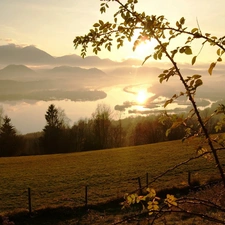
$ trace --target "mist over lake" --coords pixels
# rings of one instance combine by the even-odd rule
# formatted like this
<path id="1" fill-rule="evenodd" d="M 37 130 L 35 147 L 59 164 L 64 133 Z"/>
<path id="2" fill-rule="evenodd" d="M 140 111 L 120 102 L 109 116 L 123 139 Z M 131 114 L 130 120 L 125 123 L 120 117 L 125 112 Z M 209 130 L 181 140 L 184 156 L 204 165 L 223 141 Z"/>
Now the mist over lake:
<path id="1" fill-rule="evenodd" d="M 12 120 L 13 124 L 19 132 L 23 134 L 41 131 L 44 127 L 46 123 L 45 114 L 50 104 L 53 104 L 57 107 L 59 107 L 64 110 L 66 115 L 70 120 L 70 125 L 72 125 L 80 119 L 91 118 L 93 112 L 95 111 L 98 104 L 104 104 L 109 105 L 113 112 L 113 118 L 116 120 L 124 118 L 129 116 L 146 115 L 150 114 L 149 108 L 147 108 L 143 105 L 135 105 L 131 107 L 127 110 L 121 111 L 115 110 L 116 106 L 125 104 L 129 98 L 130 102 L 136 101 L 136 97 L 134 94 L 128 93 L 123 90 L 122 86 L 115 86 L 108 89 L 107 96 L 105 99 L 94 101 L 77 102 L 66 99 L 65 100 L 43 101 L 10 101 L 0 102 L 0 105 L 4 108 L 4 113 L 8 115 Z M 174 104 L 167 108 L 168 109 L 176 110 L 179 112 L 183 112 L 187 110 L 188 105 L 174 103 Z M 163 105 L 159 106 L 155 104 L 154 105 L 151 110 L 151 113 L 156 113 L 164 110 Z M 208 100 L 203 101 L 203 108 L 211 106 L 212 102 Z"/>
<path id="2" fill-rule="evenodd" d="M 109 91 L 107 97 L 103 99 L 95 101 L 87 101 L 83 102 L 81 101 L 77 102 L 69 100 L 40 101 L 10 101 L 0 102 L 0 105 L 3 106 L 4 112 L 6 114 L 12 119 L 12 124 L 16 127 L 18 131 L 24 134 L 28 133 L 33 132 L 41 131 L 44 127 L 46 123 L 45 114 L 50 104 L 54 104 L 57 107 L 59 107 L 65 111 L 65 113 L 70 120 L 70 125 L 77 121 L 81 118 L 91 118 L 91 114 L 96 110 L 97 104 L 105 104 L 110 105 L 111 109 L 113 110 L 114 105 L 120 102 L 123 103 L 127 98 L 130 94 L 122 91 L 121 87 L 116 87 Z M 115 119 L 119 119 L 120 113 L 115 111 L 114 115 Z M 118 97 L 120 100 L 119 102 Z"/>
<path id="3" fill-rule="evenodd" d="M 45 114 L 50 103 L 62 109 L 70 120 L 70 125 L 72 125 L 80 119 L 90 118 L 95 111 L 98 104 L 105 104 L 109 106 L 113 112 L 113 119 L 117 120 L 129 116 L 135 116 L 159 113 L 165 111 L 164 105 L 165 101 L 184 90 L 176 76 L 170 78 L 170 82 L 159 83 L 158 76 L 164 69 L 168 69 L 169 65 L 165 63 L 147 63 L 141 67 L 141 61 L 137 59 L 127 59 L 121 62 L 116 62 L 109 59 L 102 59 L 96 56 L 91 56 L 84 59 L 76 55 L 70 55 L 59 57 L 54 57 L 43 51 L 33 46 L 23 47 L 12 45 L 5 46 L 0 46 L 0 105 L 3 109 L 4 115 L 8 115 L 11 119 L 12 123 L 19 132 L 23 134 L 34 132 L 42 131 L 45 125 Z M 181 70 L 186 75 L 200 74 L 205 88 L 199 87 L 195 100 L 201 109 L 209 107 L 215 102 L 223 99 L 225 92 L 223 85 L 224 79 L 222 72 L 224 69 L 224 65 L 219 65 L 214 71 L 213 77 L 208 75 L 206 64 L 200 64 L 194 70 L 191 66 L 184 64 Z M 176 100 L 166 108 L 167 111 L 179 113 L 190 110 L 190 106 L 185 95 Z"/>

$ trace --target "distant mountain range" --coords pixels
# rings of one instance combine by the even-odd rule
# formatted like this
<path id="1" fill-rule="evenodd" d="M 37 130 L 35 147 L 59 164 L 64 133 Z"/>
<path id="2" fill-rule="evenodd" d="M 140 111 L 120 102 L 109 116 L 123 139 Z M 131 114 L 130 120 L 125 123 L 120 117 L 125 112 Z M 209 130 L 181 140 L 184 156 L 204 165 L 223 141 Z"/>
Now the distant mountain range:
<path id="1" fill-rule="evenodd" d="M 74 101 L 93 101 L 105 98 L 108 94 L 101 90 L 107 87 L 121 85 L 123 86 L 123 90 L 130 93 L 129 87 L 141 86 L 144 84 L 149 86 L 149 91 L 159 96 L 170 98 L 171 93 L 175 91 L 179 93 L 181 89 L 179 79 L 171 78 L 169 83 L 164 82 L 164 86 L 159 86 L 158 76 L 163 70 L 160 63 L 158 68 L 149 63 L 141 67 L 141 61 L 136 59 L 128 59 L 122 62 L 116 62 L 109 59 L 102 59 L 96 56 L 91 56 L 83 58 L 75 54 L 58 57 L 54 57 L 44 51 L 39 49 L 34 46 L 21 47 L 14 44 L 0 46 L 0 101 L 10 100 L 27 99 L 39 100 L 64 99 L 68 98 Z M 198 68 L 198 74 L 206 75 L 204 81 L 205 89 L 199 88 L 198 96 L 202 98 L 217 99 L 224 94 L 223 82 L 223 76 L 224 66 L 214 71 L 214 79 L 217 83 L 216 86 L 211 85 L 212 81 L 207 74 L 207 68 Z M 181 72 L 186 75 L 192 75 L 197 72 L 192 67 L 184 67 Z M 212 90 L 209 97 L 208 89 Z"/>
<path id="2" fill-rule="evenodd" d="M 25 80 L 25 81 L 29 80 L 38 79 L 38 80 L 42 78 L 44 79 L 55 78 L 61 75 L 65 78 L 71 77 L 72 78 L 80 78 L 84 79 L 89 77 L 94 78 L 98 78 L 106 76 L 106 75 L 103 71 L 96 68 L 85 69 L 85 68 L 66 66 L 60 66 L 49 69 L 40 70 L 37 72 L 31 69 L 24 65 L 18 65 L 12 64 L 7 66 L 0 70 L 0 79 L 3 80 Z"/>
<path id="3" fill-rule="evenodd" d="M 30 100 L 43 100 L 47 101 L 55 99 L 69 99 L 73 101 L 93 101 L 104 98 L 108 95 L 104 91 L 98 90 L 99 85 L 107 82 L 107 78 L 106 74 L 102 71 L 96 68 L 92 68 L 88 69 L 78 67 L 66 66 L 59 66 L 52 68 L 35 71 L 31 69 L 24 65 L 18 65 L 12 64 L 7 66 L 0 70 L 0 101 L 29 99 Z"/>
<path id="4" fill-rule="evenodd" d="M 0 65 L 6 66 L 7 65 L 12 64 L 35 65 L 62 65 L 90 67 L 102 67 L 117 66 L 122 64 L 122 63 L 111 61 L 113 60 L 107 59 L 100 59 L 99 57 L 95 56 L 88 56 L 83 59 L 83 58 L 75 54 L 62 56 L 60 57 L 54 57 L 49 54 L 48 53 L 33 46 L 22 47 L 14 44 L 8 44 L 10 45 L 6 45 L 0 46 Z M 130 62 L 125 61 L 125 65 Z"/>
<path id="5" fill-rule="evenodd" d="M 16 81 L 25 80 L 32 80 L 36 78 L 37 74 L 35 71 L 23 65 L 16 65 L 12 64 L 14 65 L 9 65 L 0 70 L 0 79 L 9 80 L 18 80 Z"/>
<path id="6" fill-rule="evenodd" d="M 52 69 L 46 70 L 47 73 L 60 74 L 65 74 L 80 75 L 93 76 L 97 77 L 104 76 L 107 75 L 102 71 L 96 68 L 85 69 L 83 68 L 78 67 L 64 66 L 57 66 L 59 67 L 55 67 Z"/>
<path id="7" fill-rule="evenodd" d="M 51 64 L 54 62 L 55 58 L 47 53 L 39 49 L 34 46 L 21 47 L 14 44 L 8 44 L 10 45 L 6 45 L 0 46 L 0 64 L 26 64 L 24 65 L 31 64 Z"/>

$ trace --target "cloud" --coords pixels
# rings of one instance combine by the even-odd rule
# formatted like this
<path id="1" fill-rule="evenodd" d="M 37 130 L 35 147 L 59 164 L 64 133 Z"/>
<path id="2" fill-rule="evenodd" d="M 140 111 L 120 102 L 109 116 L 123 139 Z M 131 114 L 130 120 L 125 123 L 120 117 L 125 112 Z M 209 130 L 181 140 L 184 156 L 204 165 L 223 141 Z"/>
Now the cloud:
<path id="1" fill-rule="evenodd" d="M 131 106 L 136 105 L 132 102 L 127 101 L 122 104 L 124 105 L 116 105 L 114 108 L 115 110 L 120 111 L 124 111 L 128 108 L 133 107 Z"/>
<path id="2" fill-rule="evenodd" d="M 0 46 L 10 46 L 19 48 L 23 48 L 28 46 L 32 46 L 36 47 L 35 45 L 31 45 L 24 43 L 20 43 L 16 40 L 11 38 L 0 38 Z"/>
<path id="3" fill-rule="evenodd" d="M 13 39 L 9 38 L 6 38 L 4 41 L 9 43 L 10 41 L 10 43 L 13 42 Z"/>
<path id="4" fill-rule="evenodd" d="M 13 39 L 9 38 L 3 39 L 4 38 L 0 38 L 0 44 L 2 41 L 2 45 L 0 45 L 1 46 L 6 46 L 18 48 L 23 48 L 29 46 L 37 47 L 35 46 L 37 45 L 31 45 L 24 43 L 17 43 L 17 41 Z"/>
<path id="5" fill-rule="evenodd" d="M 11 38 L 0 38 L 0 41 L 6 43 L 13 43 L 15 41 Z"/>

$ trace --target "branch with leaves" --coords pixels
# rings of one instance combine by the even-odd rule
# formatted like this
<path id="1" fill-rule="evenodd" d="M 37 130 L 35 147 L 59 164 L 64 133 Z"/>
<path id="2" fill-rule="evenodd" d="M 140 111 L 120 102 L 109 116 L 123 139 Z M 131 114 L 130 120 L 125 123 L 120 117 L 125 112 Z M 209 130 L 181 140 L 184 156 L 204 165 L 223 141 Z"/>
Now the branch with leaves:
<path id="1" fill-rule="evenodd" d="M 155 60 L 161 60 L 164 56 L 171 62 L 171 67 L 165 70 L 158 76 L 160 83 L 169 82 L 171 77 L 177 77 L 183 85 L 184 90 L 174 94 L 172 97 L 165 102 L 164 107 L 170 104 L 180 97 L 185 96 L 190 102 L 193 108 L 190 112 L 191 116 L 196 118 L 198 122 L 198 131 L 191 131 L 186 122 L 188 118 L 178 121 L 174 121 L 170 129 L 174 128 L 181 125 L 187 127 L 188 134 L 186 138 L 203 136 L 208 145 L 209 151 L 200 146 L 198 155 L 176 165 L 153 179 L 152 183 L 170 171 L 180 166 L 200 157 L 207 156 L 209 153 L 213 155 L 214 161 L 225 187 L 225 176 L 217 151 L 225 148 L 221 140 L 213 139 L 210 134 L 206 125 L 213 116 L 224 113 L 225 109 L 223 104 L 208 118 L 204 120 L 201 115 L 196 102 L 195 97 L 199 87 L 203 85 L 202 75 L 196 74 L 185 76 L 182 70 L 179 66 L 177 59 L 180 54 L 184 54 L 192 57 L 190 61 L 192 66 L 195 65 L 197 58 L 201 53 L 203 48 L 206 44 L 215 47 L 217 56 L 210 64 L 208 68 L 208 72 L 211 76 L 217 63 L 222 63 L 225 50 L 225 35 L 219 38 L 208 33 L 203 33 L 198 23 L 196 28 L 188 29 L 185 25 L 185 17 L 180 18 L 173 26 L 164 16 L 148 15 L 144 12 L 140 13 L 135 10 L 135 6 L 139 0 L 128 0 L 124 3 L 118 0 L 110 0 L 101 2 L 100 9 L 100 13 L 106 13 L 110 3 L 118 3 L 118 10 L 114 15 L 113 22 L 104 22 L 101 20 L 93 24 L 93 28 L 84 36 L 77 36 L 74 40 L 74 48 L 81 46 L 81 56 L 85 57 L 90 43 L 95 55 L 104 48 L 110 51 L 115 40 L 118 49 L 122 47 L 126 41 L 131 42 L 136 30 L 140 32 L 133 45 L 133 52 L 139 44 L 146 40 L 151 41 L 153 38 L 158 43 L 153 52 L 146 56 L 142 64 L 152 57 Z M 150 213 L 155 212 L 161 213 L 156 195 L 152 189 L 147 189 L 147 195 L 141 197 L 135 194 L 127 195 L 124 205 L 125 206 L 135 203 L 141 203 L 147 199 L 147 207 Z M 177 206 L 177 199 L 173 196 L 167 196 L 164 202 L 167 206 L 178 207 L 176 211 L 190 213 Z M 193 56 L 192 43 L 197 40 L 201 40 L 201 44 L 199 52 Z M 204 217 L 215 222 L 224 224 L 224 222 L 203 214 L 196 214 L 196 216 Z M 219 122 L 218 122 L 215 129 L 219 132 L 225 123 L 225 117 Z M 184 39 L 184 45 L 173 47 L 178 37 Z M 220 144 L 221 148 L 216 148 L 215 144 Z"/>
<path id="2" fill-rule="evenodd" d="M 185 197 L 177 199 L 174 195 L 167 194 L 165 199 L 160 199 L 162 198 L 157 197 L 155 190 L 150 188 L 146 188 L 147 194 L 144 196 L 138 196 L 137 194 L 127 195 L 124 196 L 125 201 L 122 204 L 124 209 L 132 205 L 137 204 L 141 204 L 142 208 L 141 212 L 138 214 L 132 215 L 132 218 L 137 217 L 147 213 L 152 219 L 150 224 L 154 224 L 158 219 L 167 214 L 175 213 L 186 214 L 186 215 L 198 217 L 205 220 L 215 222 L 213 223 L 225 224 L 225 221 L 214 216 L 209 215 L 208 212 L 217 210 L 216 211 L 220 213 L 224 213 L 225 209 L 219 205 L 210 201 L 198 198 L 189 197 Z M 200 206 L 205 208 L 205 212 L 200 212 L 194 209 L 196 205 Z M 115 224 L 119 224 L 132 219 L 129 217 L 115 223 Z"/>
<path id="3" fill-rule="evenodd" d="M 185 21 L 183 17 L 177 22 L 175 28 L 171 27 L 169 22 L 165 18 L 164 16 L 147 15 L 143 12 L 139 13 L 135 11 L 135 5 L 139 2 L 136 0 L 129 0 L 124 4 L 118 0 L 113 1 L 119 4 L 119 10 L 114 15 L 114 23 L 104 22 L 101 20 L 93 25 L 93 27 L 87 35 L 83 36 L 79 36 L 74 39 L 74 44 L 75 48 L 81 45 L 82 47 L 80 56 L 85 57 L 87 50 L 88 44 L 92 43 L 93 52 L 96 54 L 100 51 L 103 46 L 110 51 L 112 45 L 113 39 L 112 35 L 114 34 L 117 42 L 117 48 L 122 47 L 125 39 L 131 41 L 133 35 L 136 29 L 140 30 L 140 35 L 134 42 L 133 51 L 136 47 L 144 39 L 149 39 L 147 40 L 155 39 L 158 43 L 153 54 L 148 55 L 143 62 L 143 65 L 152 55 L 155 60 L 161 60 L 164 55 L 170 60 L 172 67 L 159 75 L 160 82 L 167 81 L 173 76 L 177 76 L 183 85 L 186 92 L 180 92 L 180 95 L 175 94 L 172 98 L 166 101 L 165 107 L 176 99 L 181 96 L 186 95 L 192 105 L 195 114 L 214 157 L 215 162 L 225 186 L 225 178 L 222 166 L 221 166 L 219 158 L 213 145 L 213 142 L 201 116 L 195 101 L 195 95 L 198 87 L 200 87 L 203 83 L 201 75 L 197 74 L 190 76 L 184 77 L 175 59 L 175 55 L 179 53 L 181 54 L 192 55 L 192 50 L 190 44 L 196 39 L 203 39 L 202 46 L 208 43 L 213 46 L 219 47 L 216 51 L 218 57 L 217 61 L 211 63 L 208 70 L 209 74 L 212 74 L 213 69 L 216 65 L 216 63 L 222 61 L 222 57 L 225 51 L 225 37 L 218 38 L 207 33 L 204 36 L 199 28 L 194 28 L 190 31 L 187 31 L 187 27 L 184 27 Z M 179 46 L 172 50 L 168 50 L 172 40 L 181 35 L 189 35 L 184 46 Z M 103 14 L 109 6 L 110 1 L 102 2 L 100 10 Z M 197 55 L 192 58 L 192 66 L 196 62 Z M 119 24 L 118 21 L 122 21 Z M 166 31 L 170 31 L 167 34 Z"/>

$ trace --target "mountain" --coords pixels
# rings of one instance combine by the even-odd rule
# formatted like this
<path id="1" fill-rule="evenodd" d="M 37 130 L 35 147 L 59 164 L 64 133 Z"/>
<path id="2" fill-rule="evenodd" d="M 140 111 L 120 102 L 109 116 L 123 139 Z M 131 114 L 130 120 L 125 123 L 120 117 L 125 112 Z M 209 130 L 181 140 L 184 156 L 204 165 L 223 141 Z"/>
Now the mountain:
<path id="1" fill-rule="evenodd" d="M 77 63 L 83 60 L 82 59 L 80 56 L 79 56 L 75 54 L 71 54 L 73 55 L 67 55 L 59 57 L 57 57 L 55 58 L 56 64 L 61 65 L 72 65 Z"/>
<path id="2" fill-rule="evenodd" d="M 46 65 L 50 66 L 55 65 L 79 66 L 88 67 L 105 67 L 118 65 L 118 63 L 113 61 L 109 59 L 100 59 L 99 57 L 95 56 L 90 56 L 83 58 L 75 54 L 62 56 L 60 57 L 54 57 L 49 54 L 43 50 L 39 49 L 32 45 L 24 47 L 13 44 L 8 44 L 10 45 L 6 45 L 0 46 L 0 65 L 18 64 L 31 65 L 42 65 L 40 66 Z"/>
<path id="3" fill-rule="evenodd" d="M 69 99 L 72 101 L 95 101 L 100 99 L 104 99 L 107 95 L 104 91 L 96 90 L 81 89 L 75 90 L 68 90 L 68 88 L 62 89 L 62 87 L 60 84 L 60 89 L 57 85 L 50 81 L 31 81 L 23 82 L 8 80 L 0 80 L 0 101 L 13 101 L 26 100 L 47 101 L 56 100 Z"/>
<path id="4" fill-rule="evenodd" d="M 14 65 L 9 65 L 0 70 L 0 79 L 3 80 L 22 80 L 27 79 L 25 80 L 30 80 L 36 77 L 37 75 L 37 73 L 31 69 L 23 65 L 16 65 L 12 64 Z"/>
<path id="5" fill-rule="evenodd" d="M 54 63 L 55 59 L 54 57 L 44 51 L 39 49 L 34 46 L 28 46 L 23 48 L 22 48 L 20 52 L 21 56 L 25 58 L 21 58 L 24 62 L 25 61 L 37 64 L 42 63 L 47 64 Z"/>
<path id="6" fill-rule="evenodd" d="M 55 67 L 52 69 L 46 70 L 46 73 L 51 74 L 57 75 L 70 76 L 76 76 L 76 78 L 80 77 L 81 78 L 86 78 L 90 77 L 97 78 L 104 77 L 106 74 L 101 70 L 96 68 L 92 68 L 88 69 L 78 67 L 64 66 L 58 66 L 60 67 Z"/>
<path id="7" fill-rule="evenodd" d="M 120 64 L 109 59 L 102 59 L 96 56 L 88 56 L 84 58 L 81 57 L 75 54 L 71 54 L 73 55 L 67 55 L 55 58 L 55 63 L 59 65 L 71 65 L 75 66 L 92 67 L 97 67 L 101 68 L 113 66 Z"/>
<path id="8" fill-rule="evenodd" d="M 133 58 L 129 58 L 125 60 L 121 63 L 124 65 L 129 66 L 130 65 L 141 66 L 143 61 L 139 59 Z"/>
<path id="9" fill-rule="evenodd" d="M 26 64 L 24 65 L 32 64 L 45 65 L 54 63 L 55 59 L 54 57 L 44 51 L 39 49 L 34 46 L 21 47 L 14 44 L 8 44 L 10 45 L 6 45 L 0 46 L 0 64 L 4 65 L 13 64 Z"/>
<path id="10" fill-rule="evenodd" d="M 66 55 L 58 57 L 54 57 L 46 52 L 32 45 L 24 47 L 18 45 L 12 44 L 4 45 L 0 46 L 0 65 L 5 66 L 11 64 L 37 65 L 44 66 L 64 65 L 67 66 L 75 66 L 80 67 L 80 66 L 88 68 L 92 67 L 105 68 L 109 67 L 132 66 L 130 65 L 141 66 L 142 61 L 135 59 L 128 59 L 122 62 L 113 61 L 107 58 L 106 59 L 102 59 L 97 56 L 88 56 L 84 58 L 76 54 Z"/>

